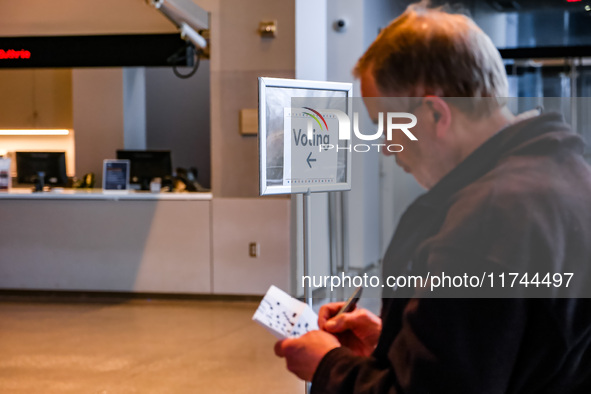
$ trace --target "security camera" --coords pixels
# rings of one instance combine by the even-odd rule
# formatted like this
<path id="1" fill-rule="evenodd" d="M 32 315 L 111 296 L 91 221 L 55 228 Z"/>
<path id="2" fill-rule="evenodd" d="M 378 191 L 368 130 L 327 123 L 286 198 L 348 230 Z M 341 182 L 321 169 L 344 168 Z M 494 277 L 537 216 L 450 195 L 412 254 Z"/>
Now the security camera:
<path id="1" fill-rule="evenodd" d="M 197 48 L 204 49 L 207 45 L 207 41 L 197 32 L 200 30 L 205 30 L 209 28 L 209 16 L 208 12 L 204 10 L 190 0 L 147 0 L 153 6 L 169 19 L 180 31 L 182 38 L 191 42 Z"/>
<path id="2" fill-rule="evenodd" d="M 333 23 L 333 27 L 335 31 L 339 32 L 343 32 L 346 30 L 348 23 L 346 19 L 338 19 Z"/>

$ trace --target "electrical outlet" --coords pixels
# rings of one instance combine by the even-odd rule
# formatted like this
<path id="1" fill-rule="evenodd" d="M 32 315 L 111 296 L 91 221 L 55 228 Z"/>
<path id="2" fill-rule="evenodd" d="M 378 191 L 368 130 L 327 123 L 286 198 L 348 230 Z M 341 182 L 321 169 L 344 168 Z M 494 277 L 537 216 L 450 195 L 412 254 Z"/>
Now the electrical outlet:
<path id="1" fill-rule="evenodd" d="M 259 256 L 260 252 L 260 246 L 258 242 L 253 242 L 249 243 L 249 256 L 255 258 Z"/>

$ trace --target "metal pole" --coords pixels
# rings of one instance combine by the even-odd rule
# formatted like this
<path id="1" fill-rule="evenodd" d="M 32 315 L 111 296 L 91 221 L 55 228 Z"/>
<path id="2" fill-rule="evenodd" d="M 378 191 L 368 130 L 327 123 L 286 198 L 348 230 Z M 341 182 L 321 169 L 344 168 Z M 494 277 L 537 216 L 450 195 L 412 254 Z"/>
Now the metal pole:
<path id="1" fill-rule="evenodd" d="M 578 96 L 577 85 L 578 74 L 577 71 L 577 63 L 575 58 L 569 58 L 570 72 L 570 81 L 571 93 L 570 97 L 571 113 L 571 125 L 573 132 L 579 133 L 578 129 L 577 131 L 578 126 L 577 119 L 578 114 L 577 107 L 577 101 L 576 97 Z"/>
<path id="2" fill-rule="evenodd" d="M 341 212 L 341 238 L 340 238 L 343 267 L 343 271 L 348 274 L 350 270 L 349 235 L 349 217 L 348 213 L 349 199 L 349 194 L 341 191 L 341 202 L 340 206 Z"/>
<path id="3" fill-rule="evenodd" d="M 303 196 L 303 219 L 304 217 L 303 230 L 304 234 L 303 239 L 304 252 L 303 267 L 303 276 L 310 276 L 310 269 L 312 252 L 311 249 L 311 241 L 312 237 L 311 230 L 312 221 L 311 202 L 311 193 L 309 189 Z M 304 297 L 307 304 L 312 308 L 312 290 L 308 284 L 304 283 Z M 311 382 L 305 382 L 305 393 L 310 394 L 311 390 Z"/>
<path id="4" fill-rule="evenodd" d="M 303 273 L 304 276 L 310 276 L 310 268 L 312 252 L 311 247 L 311 241 L 312 237 L 311 230 L 312 221 L 311 202 L 311 192 L 308 190 L 303 196 L 303 210 L 304 224 L 303 228 L 304 234 L 304 246 Z M 304 283 L 304 297 L 307 304 L 312 308 L 312 294 L 310 286 Z"/>
<path id="5" fill-rule="evenodd" d="M 329 213 L 328 217 L 329 229 L 330 255 L 330 275 L 335 277 L 339 268 L 339 256 L 340 252 L 338 240 L 339 229 L 338 200 L 340 192 L 331 192 L 327 193 L 328 197 Z M 326 296 L 332 301 L 337 301 L 332 291 L 330 294 L 327 289 L 327 293 Z"/>

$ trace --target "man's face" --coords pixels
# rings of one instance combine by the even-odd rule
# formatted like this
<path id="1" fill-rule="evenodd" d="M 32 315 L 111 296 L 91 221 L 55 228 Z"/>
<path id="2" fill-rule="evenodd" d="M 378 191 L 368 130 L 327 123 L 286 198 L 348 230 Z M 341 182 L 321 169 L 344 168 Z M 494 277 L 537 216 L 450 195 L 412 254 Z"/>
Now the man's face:
<path id="1" fill-rule="evenodd" d="M 412 112 L 417 118 L 417 125 L 410 130 L 417 137 L 418 141 L 411 141 L 402 131 L 393 131 L 391 140 L 383 141 L 387 144 L 398 144 L 403 146 L 402 152 L 396 153 L 391 153 L 384 149 L 381 151 L 386 155 L 394 155 L 397 164 L 407 172 L 411 173 L 422 186 L 429 187 L 429 181 L 430 177 L 428 165 L 429 161 L 430 133 L 423 127 L 421 117 L 425 115 L 420 99 L 411 99 L 401 96 L 397 97 L 389 94 L 387 96 L 382 93 L 377 86 L 374 78 L 370 71 L 366 70 L 362 75 L 360 80 L 361 86 L 361 93 L 370 117 L 374 123 L 378 123 L 378 115 L 381 111 L 385 117 L 386 112 Z M 386 134 L 386 119 L 383 119 L 384 123 L 384 134 Z"/>

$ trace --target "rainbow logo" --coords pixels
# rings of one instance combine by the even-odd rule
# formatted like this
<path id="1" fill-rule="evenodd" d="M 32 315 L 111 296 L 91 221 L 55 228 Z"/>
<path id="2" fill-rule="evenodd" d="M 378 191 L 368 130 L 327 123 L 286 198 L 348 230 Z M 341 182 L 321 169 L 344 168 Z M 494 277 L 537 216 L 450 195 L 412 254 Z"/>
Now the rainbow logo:
<path id="1" fill-rule="evenodd" d="M 322 124 L 321 124 L 319 119 L 318 119 L 319 116 L 325 126 L 327 131 L 328 131 L 328 127 L 326 122 L 323 116 L 317 111 L 311 108 L 307 107 L 303 107 L 303 108 L 308 110 L 314 113 L 314 114 L 309 113 L 307 112 L 302 112 L 307 115 L 308 115 L 314 119 L 318 124 L 319 125 L 321 130 L 323 130 Z M 315 113 L 318 117 L 317 117 L 314 115 Z"/>

